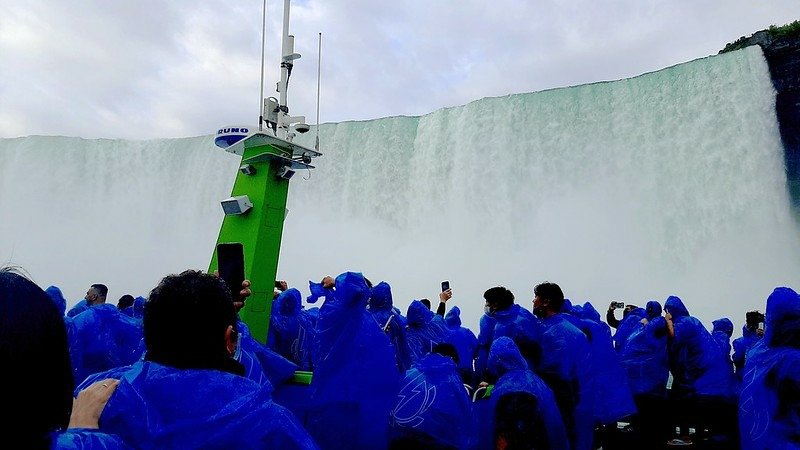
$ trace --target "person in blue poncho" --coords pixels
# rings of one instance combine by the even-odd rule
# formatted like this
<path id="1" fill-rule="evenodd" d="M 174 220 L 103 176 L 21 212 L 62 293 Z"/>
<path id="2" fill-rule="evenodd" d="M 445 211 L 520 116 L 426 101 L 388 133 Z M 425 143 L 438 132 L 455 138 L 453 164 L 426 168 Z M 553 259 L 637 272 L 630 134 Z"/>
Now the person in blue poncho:
<path id="1" fill-rule="evenodd" d="M 734 371 L 734 367 L 731 355 L 731 337 L 733 333 L 734 326 L 730 319 L 723 317 L 724 318 L 717 319 L 712 322 L 712 335 L 720 350 L 728 363 L 732 375 Z"/>
<path id="2" fill-rule="evenodd" d="M 133 447 L 142 449 L 215 448 L 257 449 L 269 448 L 314 449 L 316 445 L 291 412 L 272 401 L 270 388 L 242 376 L 244 369 L 233 357 L 237 343 L 236 314 L 229 289 L 220 277 L 198 271 L 188 270 L 176 275 L 167 275 L 149 294 L 144 317 L 144 334 L 147 350 L 145 359 L 127 367 L 115 369 L 90 377 L 77 390 L 99 377 L 119 379 L 119 385 L 100 416 L 100 429 L 117 435 Z"/>
<path id="3" fill-rule="evenodd" d="M 541 346 L 541 359 L 535 367 L 535 371 L 553 391 L 562 416 L 571 446 L 575 450 L 588 450 L 592 448 L 594 424 L 593 418 L 594 404 L 594 395 L 591 391 L 592 386 L 590 375 L 593 370 L 588 339 L 584 333 L 573 325 L 560 313 L 564 299 L 564 293 L 556 283 L 545 282 L 534 287 L 534 296 L 533 309 L 536 316 L 541 319 L 542 332 L 540 340 Z"/>
<path id="4" fill-rule="evenodd" d="M 579 314 L 579 328 L 589 337 L 591 365 L 596 369 L 589 375 L 592 385 L 590 389 L 594 397 L 594 409 L 593 413 L 596 429 L 596 442 L 602 442 L 608 439 L 608 435 L 616 432 L 617 428 L 616 422 L 625 420 L 636 413 L 636 407 L 626 374 L 620 362 L 618 353 L 614 349 L 609 325 L 601 321 L 599 313 L 590 302 L 586 302 L 581 308 L 578 304 L 573 310 Z"/>
<path id="5" fill-rule="evenodd" d="M 684 419 L 683 428 L 693 427 L 702 433 L 705 428 L 711 429 L 711 434 L 720 433 L 714 438 L 730 440 L 735 438 L 735 400 L 736 388 L 733 376 L 725 357 L 709 332 L 697 318 L 691 316 L 680 298 L 671 295 L 664 304 L 665 316 L 667 327 L 669 364 L 673 379 L 669 397 L 673 407 L 673 417 Z"/>
<path id="6" fill-rule="evenodd" d="M 122 313 L 115 305 L 105 302 L 106 286 L 97 284 L 91 287 L 87 293 L 87 297 L 90 307 L 72 319 L 70 338 L 70 348 L 76 384 L 89 375 L 116 367 L 129 365 L 140 358 L 142 335 L 141 323 Z"/>
<path id="7" fill-rule="evenodd" d="M 658 448 L 668 440 L 671 433 L 669 421 L 664 419 L 664 413 L 667 409 L 667 384 L 669 376 L 669 369 L 667 353 L 667 329 L 666 320 L 660 314 L 661 308 L 660 304 L 652 305 L 650 301 L 646 309 L 651 319 L 642 319 L 629 336 L 622 350 L 618 353 L 637 407 L 637 415 L 632 418 L 631 423 L 634 427 L 640 448 Z"/>
<path id="8" fill-rule="evenodd" d="M 113 380 L 105 380 L 92 386 L 87 393 L 73 400 L 72 391 L 74 385 L 64 321 L 64 306 L 54 306 L 50 292 L 46 293 L 40 287 L 10 267 L 0 268 L 0 359 L 4 366 L 0 373 L 0 383 L 6 386 L 2 403 L 8 407 L 0 426 L 0 434 L 8 448 L 43 449 L 53 448 L 66 449 L 110 449 L 125 448 L 124 443 L 117 437 L 97 431 L 98 417 L 115 386 Z"/>
<path id="9" fill-rule="evenodd" d="M 627 305 L 625 310 L 626 312 L 623 318 L 618 324 L 612 338 L 615 348 L 618 353 L 622 351 L 626 343 L 628 338 L 634 329 L 638 328 L 641 319 L 647 318 L 647 313 L 646 309 L 640 307 L 636 307 L 632 305 Z"/>
<path id="10" fill-rule="evenodd" d="M 468 328 L 462 326 L 460 315 L 460 307 L 454 306 L 445 316 L 445 322 L 451 331 L 449 341 L 457 349 L 459 360 L 458 366 L 463 382 L 471 386 L 475 385 L 473 362 L 475 358 L 477 349 L 477 338 L 473 332 Z"/>
<path id="11" fill-rule="evenodd" d="M 732 358 L 734 365 L 737 383 L 741 384 L 745 364 L 746 356 L 750 349 L 763 338 L 765 330 L 765 319 L 764 314 L 759 311 L 747 311 L 745 324 L 742 329 L 742 336 L 733 340 L 732 345 L 733 354 Z"/>
<path id="12" fill-rule="evenodd" d="M 793 289 L 786 287 L 776 287 L 767 299 L 765 332 L 763 338 L 748 355 L 745 362 L 742 388 L 738 404 L 741 445 L 742 450 L 783 449 L 800 449 L 800 297 Z"/>
<path id="13" fill-rule="evenodd" d="M 406 372 L 391 412 L 390 427 L 390 450 L 410 449 L 455 450 L 471 448 L 475 444 L 476 432 L 476 423 L 473 417 L 471 400 L 462 383 L 457 368 L 458 355 L 454 345 L 447 343 L 435 345 L 432 353 L 425 356 Z"/>
<path id="14" fill-rule="evenodd" d="M 511 338 L 503 336 L 494 340 L 490 349 L 487 368 L 497 380 L 488 398 L 478 400 L 475 405 L 480 421 L 479 449 L 502 448 L 569 449 L 570 445 L 562 418 L 552 391 L 538 375 L 531 371 L 516 345 Z"/>
<path id="15" fill-rule="evenodd" d="M 315 368 L 310 387 L 307 428 L 319 445 L 326 450 L 337 449 L 379 449 L 388 447 L 389 412 L 396 397 L 400 376 L 390 340 L 366 308 L 370 290 L 362 273 L 346 272 L 337 277 L 329 295 L 320 309 L 315 347 Z"/>
<path id="16" fill-rule="evenodd" d="M 450 335 L 450 331 L 447 326 L 442 317 L 436 314 L 418 300 L 413 300 L 408 308 L 406 316 L 407 323 L 406 332 L 407 339 L 412 365 L 421 359 L 432 350 L 434 345 L 448 341 Z"/>
<path id="17" fill-rule="evenodd" d="M 289 288 L 279 294 L 273 303 L 267 342 L 267 346 L 299 366 L 300 370 L 312 371 L 312 350 L 315 333 L 313 320 L 302 308 L 302 294 L 295 288 Z"/>
<path id="18" fill-rule="evenodd" d="M 496 286 L 485 291 L 483 296 L 485 301 L 484 314 L 480 319 L 475 374 L 476 380 L 490 382 L 494 381 L 491 374 L 486 367 L 489 352 L 492 342 L 497 338 L 504 336 L 511 338 L 517 346 L 530 367 L 535 367 L 539 360 L 541 352 L 539 339 L 542 329 L 537 318 L 529 311 L 514 302 L 514 294 L 503 286 Z"/>
<path id="19" fill-rule="evenodd" d="M 367 307 L 378 325 L 382 327 L 389 337 L 394 349 L 398 369 L 402 374 L 411 367 L 411 357 L 406 334 L 406 320 L 397 311 L 394 307 L 390 285 L 383 281 L 372 287 L 370 298 Z"/>

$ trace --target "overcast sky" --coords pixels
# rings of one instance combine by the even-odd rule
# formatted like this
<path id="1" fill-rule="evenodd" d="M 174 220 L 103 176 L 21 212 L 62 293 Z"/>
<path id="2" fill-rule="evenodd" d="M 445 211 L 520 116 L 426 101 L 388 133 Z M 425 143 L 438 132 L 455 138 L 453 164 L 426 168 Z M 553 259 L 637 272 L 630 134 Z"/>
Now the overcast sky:
<path id="1" fill-rule="evenodd" d="M 304 55 L 295 65 L 289 89 L 290 112 L 316 122 L 318 33 L 322 33 L 321 123 L 369 119 L 398 115 L 420 115 L 483 98 L 629 77 L 714 54 L 738 37 L 798 19 L 799 0 L 578 0 L 572 1 L 456 0 L 294 0 L 289 31 L 296 36 L 296 51 Z M 262 0 L 135 0 L 4 0 L 0 22 L 0 137 L 47 135 L 141 139 L 206 135 L 227 124 L 257 124 L 261 59 Z M 272 96 L 277 82 L 283 1 L 268 0 L 265 96 Z"/>

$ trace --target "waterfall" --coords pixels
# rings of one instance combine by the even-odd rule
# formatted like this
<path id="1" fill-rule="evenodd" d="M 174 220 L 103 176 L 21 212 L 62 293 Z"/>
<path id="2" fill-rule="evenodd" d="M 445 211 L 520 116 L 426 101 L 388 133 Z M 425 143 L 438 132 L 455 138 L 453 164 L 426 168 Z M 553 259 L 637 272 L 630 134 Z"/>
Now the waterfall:
<path id="1" fill-rule="evenodd" d="M 392 285 L 396 305 L 404 310 L 414 297 L 436 300 L 441 280 L 449 279 L 465 324 L 476 331 L 485 289 L 500 284 L 514 291 L 517 302 L 530 310 L 533 285 L 546 280 L 558 283 L 574 304 L 590 301 L 602 312 L 612 299 L 641 305 L 677 294 L 709 328 L 712 320 L 727 315 L 739 329 L 747 309 L 764 309 L 765 299 L 776 285 L 800 286 L 800 230 L 791 212 L 774 105 L 775 95 L 761 49 L 752 46 L 740 51 L 704 58 L 629 79 L 480 100 L 417 117 L 388 117 L 369 121 L 323 124 L 320 129 L 322 155 L 312 172 L 299 171 L 291 182 L 278 275 L 307 293 L 307 281 L 349 270 L 361 271 L 374 283 L 384 280 Z M 106 140 L 34 136 L 0 140 L 0 260 L 22 265 L 43 288 L 55 283 L 74 304 L 92 282 L 110 285 L 109 302 L 126 293 L 146 295 L 163 275 L 189 268 L 207 268 L 223 215 L 218 202 L 230 194 L 239 158 L 214 147 L 212 136 L 144 141 Z M 313 146 L 313 131 L 295 140 Z"/>

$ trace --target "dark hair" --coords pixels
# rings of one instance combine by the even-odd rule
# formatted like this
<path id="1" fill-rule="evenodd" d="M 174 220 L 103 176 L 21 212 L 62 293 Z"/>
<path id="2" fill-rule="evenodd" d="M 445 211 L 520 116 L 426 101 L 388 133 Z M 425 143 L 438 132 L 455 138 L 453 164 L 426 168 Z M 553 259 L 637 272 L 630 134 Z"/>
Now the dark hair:
<path id="1" fill-rule="evenodd" d="M 236 326 L 237 320 L 230 291 L 222 278 L 195 270 L 188 270 L 176 275 L 168 275 L 151 291 L 145 306 L 143 322 L 145 344 L 147 349 L 146 360 L 182 369 L 192 368 L 225 370 L 236 373 L 240 370 L 231 366 L 234 361 L 229 357 L 225 337 L 228 326 Z"/>
<path id="2" fill-rule="evenodd" d="M 485 301 L 499 310 L 505 310 L 511 307 L 514 303 L 514 296 L 512 292 L 504 287 L 500 286 L 489 288 L 483 295 Z"/>
<path id="3" fill-rule="evenodd" d="M 564 295 L 562 290 L 557 284 L 549 282 L 544 282 L 534 287 L 534 294 L 539 297 L 543 301 L 548 301 L 548 305 L 547 308 L 557 312 L 561 310 L 564 302 Z"/>
<path id="4" fill-rule="evenodd" d="M 108 289 L 106 285 L 102 284 L 92 284 L 91 287 L 92 288 L 96 290 L 99 296 L 100 296 L 104 299 L 106 298 L 108 291 Z"/>
<path id="5" fill-rule="evenodd" d="M 757 329 L 759 323 L 765 322 L 765 315 L 757 310 L 752 311 L 748 311 L 746 314 L 746 326 L 749 330 L 754 331 Z"/>
<path id="6" fill-rule="evenodd" d="M 460 361 L 457 350 L 453 344 L 444 342 L 446 343 L 439 343 L 433 346 L 432 353 L 436 353 L 444 356 L 449 357 L 458 365 Z"/>
<path id="7" fill-rule="evenodd" d="M 133 306 L 135 300 L 133 296 L 129 294 L 126 294 L 119 298 L 117 305 L 119 309 L 123 309 L 128 307 Z"/>
<path id="8" fill-rule="evenodd" d="M 4 435 L 12 434 L 26 441 L 20 447 L 49 447 L 50 432 L 66 427 L 69 421 L 74 384 L 70 361 L 66 329 L 62 314 L 42 289 L 15 269 L 7 267 L 0 269 L 0 359 L 3 363 L 3 368 L 0 372 L 0 385 L 5 386 L 3 404 L 9 406 L 6 417 L 0 426 L 0 433 Z"/>
<path id="9" fill-rule="evenodd" d="M 421 299 L 420 298 L 420 302 L 428 308 L 429 311 L 431 308 L 431 303 L 429 299 L 425 298 Z"/>

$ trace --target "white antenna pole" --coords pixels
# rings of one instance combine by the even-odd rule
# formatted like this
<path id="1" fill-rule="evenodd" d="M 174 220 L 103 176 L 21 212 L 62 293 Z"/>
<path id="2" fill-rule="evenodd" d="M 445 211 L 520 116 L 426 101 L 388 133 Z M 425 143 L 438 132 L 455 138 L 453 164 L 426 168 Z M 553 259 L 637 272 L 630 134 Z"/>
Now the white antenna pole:
<path id="1" fill-rule="evenodd" d="M 280 110 L 277 115 L 277 127 L 278 137 L 282 138 L 286 138 L 288 130 L 287 129 L 288 125 L 285 120 L 288 114 L 287 97 L 288 80 L 290 75 L 289 69 L 292 64 L 293 42 L 293 36 L 289 36 L 290 0 L 284 0 L 283 23 L 282 45 L 281 58 L 281 79 L 278 86 L 279 96 L 279 106 Z"/>
<path id="2" fill-rule="evenodd" d="M 316 135 L 315 150 L 319 151 L 319 126 L 320 104 L 320 91 L 321 69 L 321 51 L 322 33 L 320 32 L 318 36 L 318 79 L 317 92 L 316 125 Z"/>
<path id="3" fill-rule="evenodd" d="M 266 0 L 263 0 L 262 13 L 262 36 L 261 59 L 261 73 L 260 84 L 259 107 L 259 131 L 263 131 L 264 101 L 264 75 L 265 53 L 266 8 L 267 7 Z"/>

